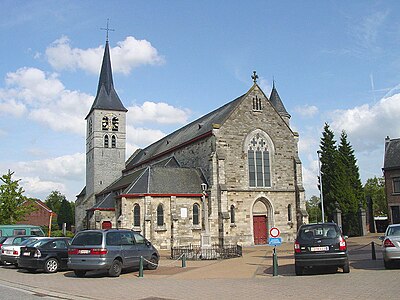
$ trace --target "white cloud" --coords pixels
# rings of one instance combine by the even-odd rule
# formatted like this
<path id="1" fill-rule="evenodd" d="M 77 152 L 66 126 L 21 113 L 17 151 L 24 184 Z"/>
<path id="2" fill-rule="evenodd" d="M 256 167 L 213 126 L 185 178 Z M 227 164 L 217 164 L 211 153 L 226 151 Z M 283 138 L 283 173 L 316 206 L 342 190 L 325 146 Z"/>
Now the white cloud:
<path id="1" fill-rule="evenodd" d="M 133 149 L 142 148 L 147 146 L 160 139 L 164 137 L 165 135 L 161 130 L 157 130 L 141 128 L 137 128 L 128 125 L 127 128 L 127 142 L 130 146 L 129 148 Z M 129 153 L 128 155 L 132 154 L 133 153 Z"/>
<path id="2" fill-rule="evenodd" d="M 332 129 L 338 134 L 344 129 L 347 133 L 352 144 L 355 149 L 361 151 L 369 151 L 378 147 L 382 147 L 384 139 L 387 135 L 396 137 L 400 135 L 400 123 L 399 119 L 400 111 L 400 94 L 396 94 L 390 97 L 381 99 L 379 102 L 371 106 L 367 104 L 346 110 L 337 110 L 333 112 L 331 117 L 333 121 L 331 124 Z"/>
<path id="3" fill-rule="evenodd" d="M 78 190 L 70 190 L 68 187 L 84 184 L 85 168 L 85 154 L 81 153 L 71 154 L 59 157 L 41 160 L 14 162 L 4 162 L 0 163 L 1 174 L 6 174 L 8 169 L 14 172 L 13 180 L 21 179 L 20 184 L 26 192 L 25 196 L 36 197 L 43 199 L 50 194 L 53 190 L 57 190 L 66 195 L 69 200 L 74 200 Z"/>
<path id="4" fill-rule="evenodd" d="M 317 114 L 318 112 L 318 108 L 315 106 L 311 105 L 305 105 L 303 106 L 298 106 L 294 109 L 297 113 L 303 117 L 311 117 Z"/>
<path id="5" fill-rule="evenodd" d="M 166 103 L 160 102 L 158 103 L 146 101 L 140 106 L 133 106 L 128 108 L 128 119 L 130 123 L 135 124 L 140 124 L 148 122 L 162 124 L 186 124 L 188 120 L 190 114 L 190 110 L 186 109 L 182 109 L 176 108 Z"/>
<path id="6" fill-rule="evenodd" d="M 71 47 L 69 38 L 64 36 L 52 43 L 46 50 L 46 55 L 51 66 L 57 70 L 62 70 L 66 69 L 71 70 L 81 69 L 98 75 L 104 51 L 104 47 L 100 46 L 96 48 L 82 49 Z M 129 36 L 123 41 L 118 42 L 116 47 L 110 48 L 112 60 L 113 73 L 119 73 L 129 74 L 132 69 L 141 65 L 154 65 L 164 63 L 164 58 L 158 54 L 158 51 L 147 40 L 138 40 L 131 36 Z"/>
<path id="7" fill-rule="evenodd" d="M 67 90 L 58 78 L 56 73 L 47 74 L 41 70 L 34 68 L 21 68 L 15 72 L 6 74 L 6 88 L 0 90 L 0 113 L 6 114 L 10 114 L 16 117 L 20 117 L 27 114 L 29 118 L 45 125 L 56 131 L 65 131 L 72 132 L 83 135 L 85 131 L 85 115 L 88 111 L 93 100 L 92 96 L 80 92 Z"/>

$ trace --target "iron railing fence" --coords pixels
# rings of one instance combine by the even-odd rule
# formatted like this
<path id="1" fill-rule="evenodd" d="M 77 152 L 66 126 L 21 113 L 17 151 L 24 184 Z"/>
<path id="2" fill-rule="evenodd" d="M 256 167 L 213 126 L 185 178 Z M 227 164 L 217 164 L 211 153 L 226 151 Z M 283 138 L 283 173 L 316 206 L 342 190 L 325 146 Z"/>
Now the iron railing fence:
<path id="1" fill-rule="evenodd" d="M 226 259 L 238 257 L 242 257 L 242 246 L 238 245 L 222 246 L 217 245 L 213 245 L 210 247 L 204 247 L 193 245 L 188 246 L 180 246 L 171 248 L 171 259 L 177 259 L 184 254 L 187 260 L 209 260 Z"/>

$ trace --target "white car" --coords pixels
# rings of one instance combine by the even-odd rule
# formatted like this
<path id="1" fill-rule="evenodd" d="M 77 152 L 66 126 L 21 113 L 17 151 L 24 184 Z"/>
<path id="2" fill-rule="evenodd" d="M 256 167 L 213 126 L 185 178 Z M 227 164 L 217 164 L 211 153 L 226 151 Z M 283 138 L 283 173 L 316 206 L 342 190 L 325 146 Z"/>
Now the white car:
<path id="1" fill-rule="evenodd" d="M 18 267 L 18 263 L 17 260 L 19 258 L 20 254 L 20 249 L 24 246 L 39 239 L 41 239 L 45 237 L 29 236 L 14 236 L 6 239 L 2 245 L 1 250 L 1 255 L 0 259 L 3 264 L 13 264 Z"/>
<path id="2" fill-rule="evenodd" d="M 400 224 L 392 224 L 387 227 L 385 234 L 385 236 L 379 238 L 383 241 L 382 247 L 383 245 L 383 255 L 384 265 L 386 269 L 391 268 L 394 262 L 400 262 Z"/>

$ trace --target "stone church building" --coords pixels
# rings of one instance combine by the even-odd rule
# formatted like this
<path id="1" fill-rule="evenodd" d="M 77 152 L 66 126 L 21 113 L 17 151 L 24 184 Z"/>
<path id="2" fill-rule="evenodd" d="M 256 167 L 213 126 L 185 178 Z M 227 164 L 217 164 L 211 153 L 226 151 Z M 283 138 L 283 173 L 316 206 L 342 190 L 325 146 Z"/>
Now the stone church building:
<path id="1" fill-rule="evenodd" d="M 220 245 L 239 244 L 245 246 L 268 243 L 269 229 L 278 226 L 283 241 L 292 241 L 300 224 L 308 221 L 302 178 L 302 167 L 298 152 L 298 134 L 290 128 L 290 116 L 284 106 L 274 84 L 270 96 L 265 95 L 257 83 L 257 74 L 253 73 L 253 85 L 246 93 L 170 134 L 143 149 L 138 149 L 126 160 L 126 109 L 114 89 L 109 48 L 107 40 L 102 64 L 96 98 L 87 116 L 86 153 L 86 185 L 77 197 L 76 206 L 76 230 L 100 228 L 129 228 L 138 231 L 160 249 L 168 249 L 173 246 L 199 245 L 205 235 L 208 239 L 207 243 Z"/>

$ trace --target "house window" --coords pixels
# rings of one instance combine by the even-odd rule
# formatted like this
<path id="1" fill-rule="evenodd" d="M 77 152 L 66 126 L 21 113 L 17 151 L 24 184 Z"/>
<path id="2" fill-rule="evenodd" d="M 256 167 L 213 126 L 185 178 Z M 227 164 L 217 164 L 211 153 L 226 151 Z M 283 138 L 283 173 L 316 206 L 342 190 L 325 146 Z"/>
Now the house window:
<path id="1" fill-rule="evenodd" d="M 290 203 L 287 208 L 288 212 L 287 210 L 288 216 L 288 222 L 292 222 L 292 206 Z"/>
<path id="2" fill-rule="evenodd" d="M 194 204 L 193 207 L 193 225 L 199 225 L 199 206 L 198 204 Z"/>
<path id="3" fill-rule="evenodd" d="M 105 135 L 104 138 L 104 147 L 107 148 L 109 147 L 109 139 L 108 135 Z"/>
<path id="4" fill-rule="evenodd" d="M 261 133 L 257 133 L 251 138 L 247 148 L 248 158 L 249 180 L 249 187 L 271 187 L 270 157 L 268 145 L 265 137 Z"/>
<path id="5" fill-rule="evenodd" d="M 134 207 L 133 212 L 133 226 L 136 227 L 140 227 L 140 207 L 137 203 Z"/>
<path id="6" fill-rule="evenodd" d="M 235 222 L 235 209 L 234 205 L 231 205 L 230 210 L 231 225 L 232 224 L 236 223 Z"/>
<path id="7" fill-rule="evenodd" d="M 163 226 L 164 224 L 164 212 L 162 204 L 159 204 L 157 208 L 157 226 Z"/>
<path id="8" fill-rule="evenodd" d="M 111 147 L 114 148 L 116 148 L 116 138 L 114 134 L 112 137 L 112 143 Z"/>
<path id="9" fill-rule="evenodd" d="M 393 193 L 400 193 L 400 177 L 396 177 L 394 178 L 393 179 Z"/>

